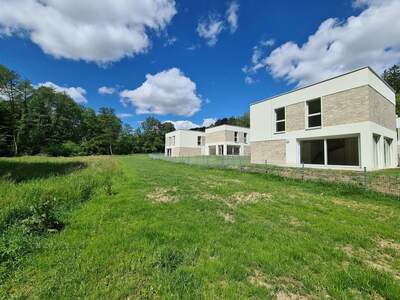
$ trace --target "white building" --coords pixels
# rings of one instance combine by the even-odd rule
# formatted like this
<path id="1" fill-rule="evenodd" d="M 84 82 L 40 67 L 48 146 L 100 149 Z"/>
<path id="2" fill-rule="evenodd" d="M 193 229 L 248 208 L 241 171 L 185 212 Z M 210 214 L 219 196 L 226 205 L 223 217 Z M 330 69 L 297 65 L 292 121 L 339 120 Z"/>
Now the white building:
<path id="1" fill-rule="evenodd" d="M 206 129 L 205 134 L 206 134 L 205 143 L 205 155 L 250 155 L 250 129 L 242 127 L 229 125 L 222 125 L 220 126 L 214 127 Z"/>
<path id="2" fill-rule="evenodd" d="M 398 142 L 397 146 L 398 158 L 398 162 L 400 165 L 400 117 L 398 117 L 397 120 L 397 127 L 396 125 L 397 129 L 397 138 Z"/>
<path id="3" fill-rule="evenodd" d="M 200 131 L 184 130 L 177 130 L 166 134 L 165 141 L 165 155 L 174 157 L 183 156 L 197 156 L 204 155 L 205 147 L 205 133 Z"/>
<path id="4" fill-rule="evenodd" d="M 395 94 L 392 88 L 384 81 L 369 66 L 283 94 L 254 103 L 250 106 L 251 134 L 251 162 L 256 163 L 268 163 L 281 165 L 298 166 L 302 164 L 312 167 L 349 168 L 358 169 L 365 167 L 369 169 L 391 168 L 397 166 L 397 144 L 395 105 Z"/>
<path id="5" fill-rule="evenodd" d="M 205 132 L 190 130 L 179 130 L 166 134 L 165 145 L 165 155 L 174 157 L 183 156 L 217 155 L 250 155 L 250 129 L 238 126 L 222 125 L 206 129 Z"/>

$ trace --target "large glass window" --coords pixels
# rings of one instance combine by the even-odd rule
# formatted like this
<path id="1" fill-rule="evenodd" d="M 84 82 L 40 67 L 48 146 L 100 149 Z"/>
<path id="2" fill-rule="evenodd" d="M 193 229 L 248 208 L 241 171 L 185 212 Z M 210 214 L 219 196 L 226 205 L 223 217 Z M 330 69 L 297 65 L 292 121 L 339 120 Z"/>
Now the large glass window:
<path id="1" fill-rule="evenodd" d="M 209 155 L 216 155 L 216 146 L 209 146 Z"/>
<path id="2" fill-rule="evenodd" d="M 239 155 L 240 153 L 240 146 L 238 146 L 228 145 L 227 148 L 227 155 Z"/>
<path id="3" fill-rule="evenodd" d="M 328 165 L 340 165 L 359 166 L 359 150 L 358 137 L 353 138 L 331 139 L 327 139 L 327 151 Z"/>
<path id="4" fill-rule="evenodd" d="M 301 159 L 301 163 L 308 164 L 324 164 L 324 140 L 312 140 L 308 141 L 301 141 L 300 143 Z"/>
<path id="5" fill-rule="evenodd" d="M 281 108 L 275 109 L 275 115 L 276 125 L 276 129 L 275 127 L 276 132 L 284 132 L 285 130 L 285 108 L 283 107 Z"/>
<path id="6" fill-rule="evenodd" d="M 308 128 L 312 128 L 321 127 L 322 122 L 321 115 L 321 99 L 317 99 L 313 100 L 307 101 L 307 110 L 308 116 L 307 114 L 308 124 Z"/>

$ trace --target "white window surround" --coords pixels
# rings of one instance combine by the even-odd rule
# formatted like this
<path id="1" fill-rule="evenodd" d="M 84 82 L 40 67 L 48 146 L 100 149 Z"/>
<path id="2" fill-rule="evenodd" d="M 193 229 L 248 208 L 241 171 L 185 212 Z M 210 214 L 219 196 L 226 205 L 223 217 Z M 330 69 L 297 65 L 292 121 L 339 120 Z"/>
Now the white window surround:
<path id="1" fill-rule="evenodd" d="M 274 134 L 282 134 L 286 133 L 286 107 L 279 107 L 274 109 Z M 277 111 L 281 109 L 283 109 L 284 114 L 284 118 L 279 120 L 277 120 Z M 285 130 L 279 131 L 277 131 L 277 127 L 278 123 L 282 123 L 284 124 Z"/>
<path id="2" fill-rule="evenodd" d="M 322 121 L 323 123 L 322 116 L 322 98 L 317 98 L 313 99 L 305 101 L 305 118 L 306 130 L 311 130 L 318 129 L 322 128 Z M 314 101 L 318 101 L 319 99 L 320 103 L 320 111 L 316 113 L 310 114 L 309 113 L 309 103 Z M 310 127 L 309 124 L 309 117 L 320 116 L 321 118 L 321 125 L 317 126 L 314 126 Z"/>

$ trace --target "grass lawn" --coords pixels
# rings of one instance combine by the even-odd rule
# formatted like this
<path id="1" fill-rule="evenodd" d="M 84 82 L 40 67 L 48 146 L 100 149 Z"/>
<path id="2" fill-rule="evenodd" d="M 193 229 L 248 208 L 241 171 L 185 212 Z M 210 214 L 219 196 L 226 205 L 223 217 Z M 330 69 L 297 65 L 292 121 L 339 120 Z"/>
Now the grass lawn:
<path id="1" fill-rule="evenodd" d="M 151 159 L 146 156 L 110 157 L 61 159 L 40 158 L 0 159 L 0 241 L 0 298 L 85 298 L 128 299 L 161 298 L 212 299 L 219 298 L 238 299 L 242 298 L 315 299 L 325 297 L 363 299 L 400 299 L 400 201 L 379 194 L 333 185 L 280 179 L 271 175 L 243 173 L 233 170 L 212 169 Z M 51 176 L 43 170 L 52 170 Z"/>

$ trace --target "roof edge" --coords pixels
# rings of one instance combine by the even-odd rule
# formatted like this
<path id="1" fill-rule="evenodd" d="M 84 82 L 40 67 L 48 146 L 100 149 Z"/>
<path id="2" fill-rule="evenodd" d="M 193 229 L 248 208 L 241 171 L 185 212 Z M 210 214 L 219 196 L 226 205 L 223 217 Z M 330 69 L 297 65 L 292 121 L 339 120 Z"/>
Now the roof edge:
<path id="1" fill-rule="evenodd" d="M 377 77 L 394 93 L 395 93 L 394 89 L 380 76 L 379 76 L 375 70 L 374 70 L 369 66 L 365 66 L 346 72 L 317 82 L 301 87 L 270 97 L 250 103 L 250 106 L 257 104 L 283 96 L 294 92 L 320 84 L 340 77 L 345 76 L 352 73 L 360 71 L 364 69 L 368 69 Z"/>

